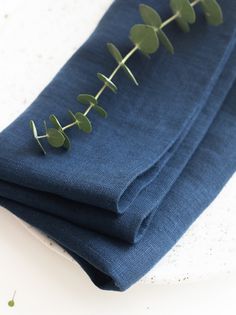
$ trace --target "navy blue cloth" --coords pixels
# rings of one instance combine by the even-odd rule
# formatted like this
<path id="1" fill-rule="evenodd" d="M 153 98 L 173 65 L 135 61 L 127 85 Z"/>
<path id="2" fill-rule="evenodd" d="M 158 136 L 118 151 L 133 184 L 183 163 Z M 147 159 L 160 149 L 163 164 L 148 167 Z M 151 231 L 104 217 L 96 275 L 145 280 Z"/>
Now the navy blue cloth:
<path id="1" fill-rule="evenodd" d="M 193 26 L 190 34 L 182 34 L 175 25 L 170 26 L 168 33 L 176 49 L 175 56 L 170 56 L 163 48 L 149 60 L 138 54 L 129 63 L 141 84 L 138 89 L 119 74 L 117 81 L 119 93 L 115 96 L 106 91 L 100 100 L 109 113 L 108 120 L 102 120 L 93 113 L 90 116 L 95 129 L 90 136 L 73 129 L 68 134 L 72 140 L 72 150 L 66 153 L 49 150 L 48 157 L 42 157 L 35 146 L 28 125 L 30 118 L 40 123 L 51 113 L 55 113 L 64 124 L 69 122 L 66 113 L 68 106 L 75 111 L 83 109 L 75 100 L 78 93 L 94 93 L 100 88 L 94 74 L 99 71 L 109 74 L 115 65 L 102 44 L 113 40 L 124 54 L 133 46 L 126 41 L 130 26 L 139 21 L 138 12 L 139 1 L 116 0 L 89 39 L 71 58 L 29 108 L 12 124 L 0 134 L 0 203 L 21 218 L 45 232 L 68 251 L 86 271 L 96 285 L 104 289 L 125 290 L 147 272 L 175 243 L 198 216 L 214 198 L 235 170 L 236 160 L 235 144 L 236 140 L 235 99 L 236 57 L 235 53 L 236 35 L 236 3 L 229 0 L 220 1 L 226 22 L 218 28 L 208 26 L 198 11 L 198 22 Z M 168 16 L 169 11 L 166 1 L 145 1 L 159 10 L 164 18 Z"/>

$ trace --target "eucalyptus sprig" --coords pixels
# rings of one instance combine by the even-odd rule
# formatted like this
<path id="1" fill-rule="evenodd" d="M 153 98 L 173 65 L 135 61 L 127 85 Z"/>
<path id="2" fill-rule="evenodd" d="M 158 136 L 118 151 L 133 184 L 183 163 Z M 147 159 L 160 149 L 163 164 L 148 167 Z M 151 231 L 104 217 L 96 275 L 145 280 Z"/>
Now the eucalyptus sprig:
<path id="1" fill-rule="evenodd" d="M 217 0 L 170 0 L 170 6 L 173 15 L 165 21 L 162 20 L 158 12 L 150 6 L 143 4 L 139 5 L 139 9 L 143 24 L 136 24 L 131 28 L 129 37 L 134 46 L 124 58 L 117 47 L 111 43 L 107 43 L 107 48 L 117 63 L 117 66 L 109 77 L 101 73 L 97 73 L 97 77 L 103 84 L 96 95 L 86 94 L 80 94 L 77 98 L 78 102 L 88 107 L 84 112 L 76 112 L 68 111 L 70 117 L 72 122 L 66 126 L 62 126 L 58 119 L 54 114 L 50 115 L 49 119 L 53 127 L 48 128 L 46 122 L 44 122 L 45 130 L 45 134 L 40 136 L 38 134 L 35 122 L 31 119 L 30 124 L 35 139 L 43 154 L 47 154 L 41 143 L 41 139 L 46 139 L 51 146 L 55 148 L 59 148 L 64 147 L 67 151 L 70 147 L 70 141 L 66 133 L 66 130 L 75 126 L 85 133 L 90 133 L 92 130 L 92 124 L 87 115 L 93 110 L 98 113 L 101 117 L 106 118 L 107 114 L 106 110 L 102 107 L 98 101 L 103 92 L 108 88 L 114 93 L 117 93 L 118 89 L 113 80 L 118 71 L 122 69 L 137 87 L 138 83 L 132 72 L 125 63 L 138 51 L 142 53 L 146 56 L 153 54 L 158 50 L 160 44 L 164 46 L 169 53 L 174 54 L 174 47 L 163 30 L 167 26 L 175 20 L 183 32 L 189 32 L 191 24 L 195 23 L 196 19 L 195 6 L 199 4 L 204 12 L 207 22 L 211 25 L 217 26 L 223 22 L 223 14 Z"/>
<path id="2" fill-rule="evenodd" d="M 15 298 L 16 292 L 15 290 L 12 297 L 8 302 L 8 306 L 10 307 L 14 307 L 15 305 Z"/>

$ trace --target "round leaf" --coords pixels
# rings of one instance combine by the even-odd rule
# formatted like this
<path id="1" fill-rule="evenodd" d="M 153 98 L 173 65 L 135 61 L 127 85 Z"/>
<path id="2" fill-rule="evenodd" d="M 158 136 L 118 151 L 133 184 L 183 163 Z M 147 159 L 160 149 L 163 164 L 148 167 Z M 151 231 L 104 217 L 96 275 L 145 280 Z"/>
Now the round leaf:
<path id="1" fill-rule="evenodd" d="M 46 154 L 46 152 L 44 148 L 39 140 L 40 139 L 35 138 L 36 141 L 41 151 L 45 156 Z"/>
<path id="2" fill-rule="evenodd" d="M 108 78 L 104 75 L 100 73 L 97 73 L 97 75 L 98 79 L 102 81 L 107 87 L 115 93 L 117 92 L 117 88 L 115 84 Z"/>
<path id="3" fill-rule="evenodd" d="M 71 118 L 72 118 L 73 122 L 77 122 L 76 116 L 74 114 L 70 109 L 68 112 L 68 113 Z"/>
<path id="4" fill-rule="evenodd" d="M 179 17 L 177 20 L 178 22 L 178 19 L 184 20 L 187 23 L 193 24 L 196 20 L 196 15 L 194 9 L 191 5 L 189 1 L 190 0 L 171 0 L 170 5 L 173 12 L 175 14 L 179 13 Z"/>
<path id="5" fill-rule="evenodd" d="M 148 26 L 150 25 L 137 24 L 132 27 L 130 33 L 130 38 L 133 43 L 145 54 L 151 54 L 156 52 L 159 47 L 159 41 L 156 33 L 152 26 Z"/>
<path id="6" fill-rule="evenodd" d="M 79 112 L 75 114 L 76 120 L 77 118 L 79 128 L 83 131 L 87 133 L 90 133 L 92 130 L 92 126 L 90 120 L 83 114 Z"/>
<path id="7" fill-rule="evenodd" d="M 10 307 L 14 307 L 15 305 L 15 304 L 14 300 L 10 300 L 9 302 L 8 300 L 8 306 Z"/>
<path id="8" fill-rule="evenodd" d="M 47 135 L 48 135 L 47 139 L 49 144 L 54 147 L 57 148 L 62 147 L 64 145 L 65 139 L 64 135 L 58 130 L 54 128 L 48 128 L 47 131 Z"/>
<path id="9" fill-rule="evenodd" d="M 33 120 L 30 120 L 30 126 L 32 130 L 33 134 L 33 135 L 36 139 L 38 136 L 37 129 L 35 124 Z"/>
<path id="10" fill-rule="evenodd" d="M 132 81 L 138 86 L 139 84 L 131 71 L 128 67 L 128 65 L 127 67 L 124 63 L 123 67 L 122 67 L 125 72 L 131 81 Z"/>
<path id="11" fill-rule="evenodd" d="M 85 105 L 90 104 L 92 104 L 97 105 L 97 101 L 95 97 L 93 95 L 87 94 L 80 94 L 77 98 L 77 100 L 81 103 Z"/>
<path id="12" fill-rule="evenodd" d="M 67 135 L 63 132 L 63 135 L 65 139 L 63 146 L 66 150 L 69 150 L 71 146 L 70 141 Z"/>
<path id="13" fill-rule="evenodd" d="M 169 52 L 172 54 L 174 54 L 174 48 L 172 44 L 166 35 L 162 30 L 158 30 L 157 34 L 159 39 L 161 43 L 167 50 Z"/>
<path id="14" fill-rule="evenodd" d="M 140 14 L 145 24 L 149 25 L 157 29 L 161 26 L 162 22 L 161 18 L 157 11 L 155 10 L 151 7 L 147 5 L 143 4 L 142 4 L 139 6 Z"/>
<path id="15" fill-rule="evenodd" d="M 74 113 L 73 112 L 69 110 L 68 112 L 74 123 L 75 121 L 77 125 L 80 129 L 80 127 L 79 122 L 76 117 Z"/>
<path id="16" fill-rule="evenodd" d="M 189 0 L 182 0 L 183 4 L 182 10 L 181 11 L 181 15 L 184 20 L 189 23 L 192 24 L 196 22 L 196 16 L 194 8 L 192 7 Z"/>
<path id="17" fill-rule="evenodd" d="M 179 27 L 185 32 L 189 32 L 190 30 L 189 23 L 193 23 L 195 21 L 196 17 L 194 9 L 193 9 L 188 0 L 171 0 L 170 4 L 173 14 L 177 14 L 179 15 L 176 19 L 176 21 Z"/>
<path id="18" fill-rule="evenodd" d="M 32 130 L 34 138 L 40 149 L 43 154 L 46 155 L 46 152 L 38 138 L 38 135 L 37 130 L 35 124 L 33 120 L 31 120 L 30 123 L 30 127 Z"/>
<path id="19" fill-rule="evenodd" d="M 49 118 L 54 127 L 58 130 L 64 135 L 65 139 L 63 146 L 66 150 L 69 150 L 71 145 L 70 146 L 70 141 L 68 137 L 65 132 L 64 132 L 62 127 L 57 118 L 55 115 L 50 115 L 50 117 Z"/>
<path id="20" fill-rule="evenodd" d="M 216 0 L 202 0 L 201 3 L 202 8 L 204 12 L 208 23 L 215 26 L 219 25 L 223 23 L 223 13 L 220 6 Z"/>
<path id="21" fill-rule="evenodd" d="M 187 33 L 188 32 L 190 31 L 190 27 L 188 23 L 183 19 L 182 18 L 178 18 L 176 21 L 178 25 L 182 31 Z"/>
<path id="22" fill-rule="evenodd" d="M 61 131 L 62 131 L 62 127 L 59 121 L 55 115 L 51 115 L 50 114 L 49 119 L 55 128 Z"/>
<path id="23" fill-rule="evenodd" d="M 117 62 L 119 64 L 121 63 L 123 59 L 121 54 L 118 49 L 114 44 L 110 43 L 108 43 L 107 46 L 108 50 L 110 53 L 114 58 Z"/>
<path id="24" fill-rule="evenodd" d="M 93 108 L 98 114 L 104 118 L 107 118 L 108 115 L 106 111 L 100 106 L 97 105 L 93 107 Z"/>
<path id="25" fill-rule="evenodd" d="M 174 15 L 176 14 L 180 14 L 178 15 L 181 16 L 181 11 L 183 7 L 183 0 L 171 0 L 170 2 L 170 6 L 172 11 Z"/>

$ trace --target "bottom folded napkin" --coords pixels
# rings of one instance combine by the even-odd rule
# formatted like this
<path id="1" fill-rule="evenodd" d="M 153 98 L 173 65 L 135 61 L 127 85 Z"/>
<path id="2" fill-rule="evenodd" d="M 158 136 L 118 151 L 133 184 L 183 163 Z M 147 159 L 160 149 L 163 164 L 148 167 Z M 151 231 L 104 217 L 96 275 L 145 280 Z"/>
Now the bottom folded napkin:
<path id="1" fill-rule="evenodd" d="M 102 289 L 125 290 L 145 274 L 155 264 L 159 261 L 217 195 L 227 181 L 236 170 L 236 109 L 235 105 L 236 93 L 236 83 L 234 83 L 215 119 L 204 138 L 190 159 L 181 174 L 174 183 L 159 207 L 154 213 L 145 233 L 137 244 L 131 244 L 78 226 L 58 216 L 40 211 L 32 206 L 28 206 L 3 197 L 0 198 L 0 203 L 19 217 L 43 231 L 67 250 L 85 270 L 96 285 Z M 165 171 L 171 170 L 171 159 Z M 188 145 L 183 149 L 189 150 Z"/>

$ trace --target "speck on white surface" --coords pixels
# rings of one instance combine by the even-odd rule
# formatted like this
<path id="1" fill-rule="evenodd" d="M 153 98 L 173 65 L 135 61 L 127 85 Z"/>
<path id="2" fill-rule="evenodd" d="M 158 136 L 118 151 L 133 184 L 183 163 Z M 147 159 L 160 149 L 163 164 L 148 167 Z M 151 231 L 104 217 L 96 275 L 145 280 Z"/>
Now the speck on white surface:
<path id="1" fill-rule="evenodd" d="M 236 219 L 236 196 L 235 192 L 236 176 L 234 176 L 214 202 L 194 224 L 177 244 L 149 274 L 127 292 L 123 293 L 103 292 L 92 285 L 87 276 L 78 265 L 64 258 L 51 249 L 55 245 L 37 233 L 42 242 L 32 236 L 33 232 L 26 229 L 14 216 L 4 209 L 0 207 L 0 314 L 34 315 L 43 314 L 71 315 L 78 314 L 88 315 L 99 314 L 125 315 L 140 314 L 192 314 L 236 314 L 235 298 L 236 284 L 236 237 L 235 233 Z M 112 0 L 43 0 L 39 1 L 27 0 L 0 0 L 0 131 L 4 128 L 26 108 L 79 46 L 86 40 L 109 5 Z M 12 310 L 6 305 L 11 296 L 16 289 L 16 305 Z"/>

